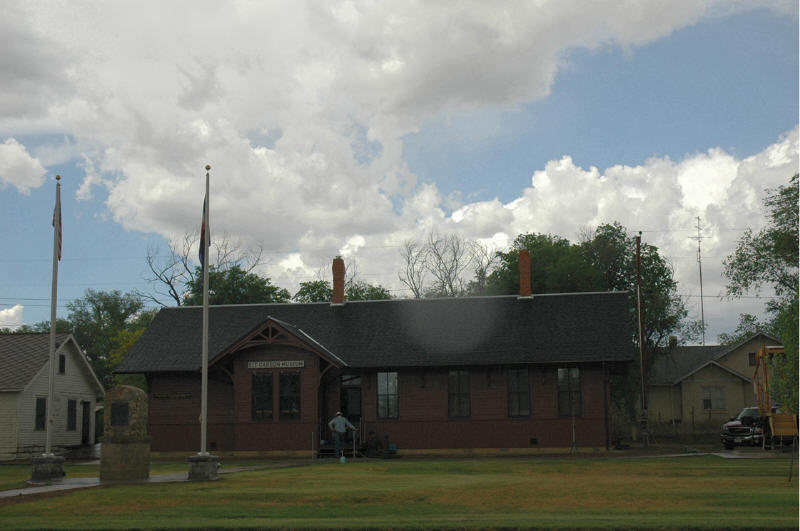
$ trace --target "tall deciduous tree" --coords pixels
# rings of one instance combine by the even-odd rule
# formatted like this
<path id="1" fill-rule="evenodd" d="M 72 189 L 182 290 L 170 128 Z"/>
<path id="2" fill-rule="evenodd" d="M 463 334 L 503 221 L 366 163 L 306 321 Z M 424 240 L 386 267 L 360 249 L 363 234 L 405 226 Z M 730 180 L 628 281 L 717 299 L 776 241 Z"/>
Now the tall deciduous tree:
<path id="1" fill-rule="evenodd" d="M 508 252 L 498 252 L 499 266 L 488 276 L 486 292 L 490 294 L 513 294 L 519 291 L 519 251 L 526 248 L 531 256 L 532 293 L 552 293 L 598 291 L 601 283 L 600 275 L 585 258 L 584 253 L 580 247 L 563 238 L 551 235 L 537 234 L 522 234 L 517 236 Z"/>
<path id="2" fill-rule="evenodd" d="M 146 260 L 150 275 L 147 279 L 154 287 L 155 295 L 141 293 L 141 297 L 152 301 L 161 306 L 184 304 L 187 292 L 191 290 L 192 285 L 202 281 L 202 271 L 196 267 L 197 247 L 200 235 L 196 232 L 185 233 L 182 239 L 170 241 L 166 252 L 155 246 L 148 249 Z M 210 266 L 217 271 L 225 271 L 235 267 L 251 274 L 262 262 L 262 251 L 261 247 L 251 248 L 244 248 L 232 242 L 225 233 L 213 238 L 210 245 Z"/>
<path id="3" fill-rule="evenodd" d="M 423 243 L 413 240 L 406 240 L 401 247 L 400 252 L 403 262 L 403 268 L 398 274 L 400 281 L 404 283 L 411 292 L 414 298 L 431 297 L 457 297 L 482 293 L 486 288 L 488 276 L 492 270 L 497 260 L 495 251 L 474 240 L 467 239 L 453 233 L 442 234 L 431 232 Z M 468 272 L 474 273 L 474 280 L 468 281 Z"/>
<path id="4" fill-rule="evenodd" d="M 724 274 L 728 280 L 727 290 L 728 296 L 739 297 L 751 291 L 758 293 L 764 285 L 772 286 L 778 298 L 767 305 L 767 309 L 773 314 L 777 332 L 786 350 L 786 356 L 775 359 L 775 374 L 771 381 L 773 396 L 795 414 L 798 410 L 798 173 L 789 179 L 789 184 L 768 191 L 764 204 L 768 222 L 765 228 L 757 232 L 747 229 L 739 240 L 736 251 L 724 260 Z"/>
<path id="5" fill-rule="evenodd" d="M 718 342 L 723 345 L 735 345 L 751 337 L 758 332 L 763 332 L 772 335 L 777 336 L 778 334 L 774 320 L 759 320 L 758 317 L 747 313 L 739 314 L 739 321 L 735 330 L 730 333 L 722 333 L 718 335 Z"/>
<path id="6" fill-rule="evenodd" d="M 79 345 L 85 349 L 86 356 L 99 380 L 106 386 L 112 384 L 111 369 L 109 362 L 109 356 L 113 346 L 114 339 L 120 331 L 142 327 L 140 321 L 144 304 L 139 294 L 129 293 L 96 291 L 89 289 L 82 298 L 76 299 L 66 305 L 69 310 L 68 319 L 72 324 L 72 332 Z"/>
<path id="7" fill-rule="evenodd" d="M 672 268 L 655 246 L 644 243 L 640 244 L 640 260 L 641 294 L 643 310 L 643 333 L 646 351 L 653 353 L 657 347 L 664 346 L 668 340 L 669 335 L 679 330 L 687 314 L 684 301 L 677 292 L 677 285 Z M 605 291 L 627 291 L 629 295 L 629 304 L 632 326 L 637 329 L 636 300 L 636 238 L 628 234 L 622 224 L 616 223 L 600 225 L 593 234 L 586 234 L 581 246 L 589 263 L 603 278 L 598 288 Z"/>
<path id="8" fill-rule="evenodd" d="M 290 294 L 286 289 L 272 285 L 269 278 L 261 277 L 253 273 L 249 273 L 238 266 L 234 265 L 226 269 L 209 268 L 209 303 L 214 305 L 227 304 L 281 303 L 290 301 Z M 184 305 L 202 305 L 202 275 L 198 269 L 197 274 L 187 283 L 188 291 L 183 300 Z"/>

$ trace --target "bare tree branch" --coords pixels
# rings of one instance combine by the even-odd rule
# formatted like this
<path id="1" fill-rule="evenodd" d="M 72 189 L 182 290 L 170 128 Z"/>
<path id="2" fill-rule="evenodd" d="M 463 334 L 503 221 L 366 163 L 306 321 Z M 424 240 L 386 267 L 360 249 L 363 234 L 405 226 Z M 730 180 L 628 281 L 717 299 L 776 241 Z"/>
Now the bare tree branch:
<path id="1" fill-rule="evenodd" d="M 196 230 L 184 234 L 180 240 L 170 240 L 166 254 L 161 254 L 159 246 L 149 246 L 145 260 L 151 274 L 144 279 L 155 285 L 154 289 L 155 295 L 146 293 L 138 292 L 140 296 L 161 306 L 181 305 L 189 283 L 194 280 L 198 267 L 196 252 L 199 234 Z M 236 266 L 249 273 L 263 263 L 263 250 L 261 246 L 244 249 L 237 243 L 231 241 L 226 233 L 213 237 L 211 244 L 211 267 L 219 271 L 224 271 Z"/>
<path id="2" fill-rule="evenodd" d="M 447 234 L 441 237 L 436 231 L 429 234 L 427 245 L 427 258 L 426 265 L 427 269 L 436 279 L 434 286 L 434 291 L 438 296 L 453 297 L 462 296 L 465 292 L 465 282 L 462 275 L 473 262 L 473 256 L 470 251 L 471 243 L 455 234 Z"/>
<path id="3" fill-rule="evenodd" d="M 400 251 L 401 257 L 403 258 L 404 268 L 398 275 L 400 281 L 410 289 L 414 297 L 418 299 L 423 296 L 425 283 L 427 255 L 427 247 L 413 240 L 410 239 L 403 242 Z"/>
<path id="4" fill-rule="evenodd" d="M 489 275 L 496 264 L 500 262 L 496 247 L 490 247 L 477 241 L 472 241 L 471 248 L 475 277 L 474 291 L 478 293 L 483 293 L 487 285 L 487 280 Z"/>

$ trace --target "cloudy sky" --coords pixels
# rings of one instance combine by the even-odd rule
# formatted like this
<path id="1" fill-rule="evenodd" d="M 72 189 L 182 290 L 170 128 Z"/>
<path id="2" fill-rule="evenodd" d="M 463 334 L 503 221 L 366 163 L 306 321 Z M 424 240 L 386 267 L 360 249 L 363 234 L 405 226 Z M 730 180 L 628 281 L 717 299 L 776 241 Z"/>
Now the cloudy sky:
<path id="1" fill-rule="evenodd" d="M 721 263 L 746 227 L 761 228 L 763 190 L 785 184 L 798 167 L 798 13 L 795 1 L 757 1 L 459 2 L 17 2 L 6 0 L 0 20 L 0 204 L 4 252 L 0 256 L 0 327 L 49 319 L 54 175 L 62 174 L 64 249 L 59 271 L 59 315 L 88 288 L 151 291 L 144 259 L 147 251 L 198 227 L 202 204 L 204 164 L 212 165 L 212 234 L 224 234 L 244 247 L 263 245 L 266 261 L 262 273 L 294 293 L 298 282 L 330 275 L 330 261 L 337 253 L 357 262 L 359 277 L 405 294 L 397 278 L 400 243 L 433 230 L 479 239 L 502 250 L 520 232 L 553 233 L 576 241 L 583 230 L 616 220 L 662 250 L 672 264 L 693 318 L 698 319 L 697 217 L 701 227 L 707 339 L 734 328 L 739 312 L 761 313 L 765 299 L 725 300 Z"/>

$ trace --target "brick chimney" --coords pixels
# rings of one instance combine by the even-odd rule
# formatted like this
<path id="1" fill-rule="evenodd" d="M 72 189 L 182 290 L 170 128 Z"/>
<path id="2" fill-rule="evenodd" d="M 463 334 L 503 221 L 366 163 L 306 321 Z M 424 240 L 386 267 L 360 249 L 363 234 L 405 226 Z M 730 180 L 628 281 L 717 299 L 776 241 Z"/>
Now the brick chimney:
<path id="1" fill-rule="evenodd" d="M 336 256 L 333 261 L 332 267 L 333 279 L 333 290 L 331 303 L 334 305 L 341 305 L 345 303 L 344 290 L 345 268 L 344 260 L 340 256 Z"/>
<path id="2" fill-rule="evenodd" d="M 520 297 L 529 298 L 531 297 L 531 279 L 532 275 L 531 270 L 531 260 L 529 251 L 526 249 L 522 249 L 519 253 L 518 263 L 519 267 L 519 280 L 520 290 L 519 295 Z"/>

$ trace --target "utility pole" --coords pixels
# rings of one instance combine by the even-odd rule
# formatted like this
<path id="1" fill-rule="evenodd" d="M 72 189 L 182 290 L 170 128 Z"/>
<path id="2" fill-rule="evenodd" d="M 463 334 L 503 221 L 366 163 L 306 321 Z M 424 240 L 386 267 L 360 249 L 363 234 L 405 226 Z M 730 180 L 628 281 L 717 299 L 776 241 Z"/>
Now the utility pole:
<path id="1" fill-rule="evenodd" d="M 698 243 L 697 256 L 698 266 L 699 270 L 700 292 L 701 323 L 702 339 L 702 345 L 705 345 L 705 330 L 704 309 L 703 286 L 702 272 L 701 251 L 701 241 L 703 238 L 700 234 L 700 218 L 698 215 L 697 220 L 697 237 L 689 237 L 692 239 L 696 239 Z"/>
<path id="2" fill-rule="evenodd" d="M 641 230 L 636 238 L 636 285 L 637 303 L 638 325 L 638 333 L 640 361 L 641 385 L 641 424 L 643 435 L 643 440 L 645 449 L 649 446 L 649 428 L 646 393 L 646 379 L 644 359 L 643 317 L 642 312 L 641 287 L 640 260 Z"/>

